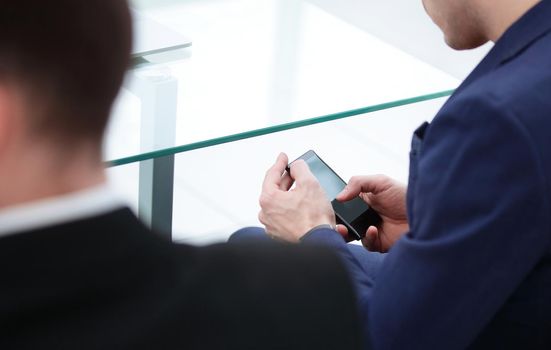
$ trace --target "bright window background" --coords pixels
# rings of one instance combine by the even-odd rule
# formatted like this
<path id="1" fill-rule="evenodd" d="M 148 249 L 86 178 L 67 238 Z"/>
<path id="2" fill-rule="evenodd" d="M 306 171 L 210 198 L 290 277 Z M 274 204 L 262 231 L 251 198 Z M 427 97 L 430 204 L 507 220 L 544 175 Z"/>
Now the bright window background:
<path id="1" fill-rule="evenodd" d="M 490 47 L 486 47 L 467 53 L 457 53 L 445 46 L 440 32 L 425 15 L 420 0 L 392 0 L 388 1 L 350 0 L 337 1 L 323 0 L 300 1 L 290 0 L 205 0 L 197 1 L 135 0 L 135 7 L 159 22 L 193 40 L 191 57 L 168 65 L 179 79 L 177 145 L 308 117 L 312 117 L 452 88 L 457 86 Z M 280 151 L 286 151 L 292 159 L 312 148 L 345 179 L 356 174 L 384 173 L 407 182 L 409 144 L 411 132 L 423 121 L 431 119 L 446 99 L 439 99 L 352 118 L 189 152 L 176 156 L 174 216 L 173 228 L 175 240 L 201 244 L 225 240 L 230 233 L 242 226 L 257 225 L 257 198 L 264 173 Z M 139 100 L 124 90 L 116 106 L 106 148 L 109 159 L 139 150 Z M 137 207 L 137 165 L 128 165 L 109 170 L 111 183 L 133 208 Z"/>

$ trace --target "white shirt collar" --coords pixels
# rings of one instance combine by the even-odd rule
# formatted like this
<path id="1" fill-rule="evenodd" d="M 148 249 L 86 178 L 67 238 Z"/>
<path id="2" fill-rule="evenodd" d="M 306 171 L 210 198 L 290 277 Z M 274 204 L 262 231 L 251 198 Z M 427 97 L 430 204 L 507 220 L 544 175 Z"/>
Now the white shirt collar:
<path id="1" fill-rule="evenodd" d="M 15 206 L 0 210 L 0 237 L 13 234 L 56 225 L 84 218 L 91 217 L 103 214 L 125 206 L 124 202 L 115 195 L 105 183 L 98 186 L 64 195 L 45 199 Z"/>

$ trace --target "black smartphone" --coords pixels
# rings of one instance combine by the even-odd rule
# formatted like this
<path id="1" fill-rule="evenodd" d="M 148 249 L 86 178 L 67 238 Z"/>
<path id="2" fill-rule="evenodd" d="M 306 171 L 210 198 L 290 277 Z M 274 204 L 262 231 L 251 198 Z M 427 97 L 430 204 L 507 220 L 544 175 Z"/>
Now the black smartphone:
<path id="1" fill-rule="evenodd" d="M 365 234 L 369 226 L 376 226 L 380 224 L 382 220 L 380 216 L 364 201 L 359 196 L 347 202 L 341 203 L 334 198 L 345 188 L 346 182 L 340 177 L 312 150 L 310 150 L 296 160 L 301 159 L 309 166 L 310 170 L 320 183 L 332 205 L 336 216 L 337 224 L 341 224 L 347 227 L 350 237 L 360 240 Z"/>

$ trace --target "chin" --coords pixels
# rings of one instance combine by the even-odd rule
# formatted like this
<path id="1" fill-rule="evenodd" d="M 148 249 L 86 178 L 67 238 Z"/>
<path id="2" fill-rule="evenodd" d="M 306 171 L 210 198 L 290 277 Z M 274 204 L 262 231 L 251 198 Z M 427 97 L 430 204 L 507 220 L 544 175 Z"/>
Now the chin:
<path id="1" fill-rule="evenodd" d="M 462 40 L 460 39 L 455 40 L 447 36 L 446 35 L 445 40 L 446 44 L 453 49 L 458 51 L 475 49 L 483 45 L 488 42 L 488 40 L 480 37 L 478 38 L 473 38 L 467 39 L 463 38 Z"/>

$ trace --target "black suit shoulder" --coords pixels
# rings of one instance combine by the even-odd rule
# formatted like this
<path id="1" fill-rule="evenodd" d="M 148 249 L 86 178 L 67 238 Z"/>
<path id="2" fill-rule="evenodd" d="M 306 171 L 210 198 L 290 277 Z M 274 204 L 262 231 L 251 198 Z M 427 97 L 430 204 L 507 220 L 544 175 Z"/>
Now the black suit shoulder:
<path id="1" fill-rule="evenodd" d="M 222 346 L 226 338 L 241 344 L 240 348 L 257 348 L 261 339 L 270 339 L 262 342 L 262 348 L 284 349 L 295 348 L 334 348 L 343 349 L 358 347 L 359 326 L 357 322 L 354 296 L 346 273 L 337 257 L 328 251 L 307 248 L 271 246 L 241 246 L 218 245 L 196 249 L 194 263 L 183 271 L 182 287 L 190 293 L 185 308 L 200 316 L 193 320 L 198 329 L 204 330 L 203 335 L 196 338 L 204 346 L 215 348 Z M 216 336 L 207 337 L 211 329 L 217 329 Z M 248 336 L 243 339 L 242 332 L 246 330 Z"/>
<path id="2" fill-rule="evenodd" d="M 360 330 L 352 288 L 340 261 L 330 252 L 296 247 L 244 246 L 218 245 L 207 247 L 196 247 L 174 244 L 147 230 L 127 208 L 101 216 L 10 236 L 0 239 L 0 263 L 6 267 L 1 274 L 4 283 L 0 290 L 0 348 L 5 349 L 174 349 L 296 349 L 300 348 L 353 349 L 360 347 Z"/>

